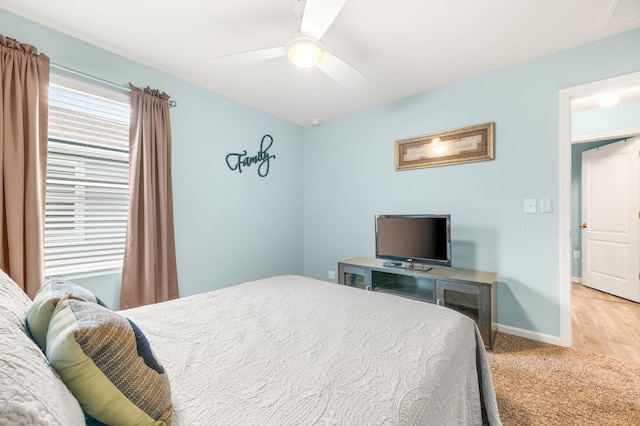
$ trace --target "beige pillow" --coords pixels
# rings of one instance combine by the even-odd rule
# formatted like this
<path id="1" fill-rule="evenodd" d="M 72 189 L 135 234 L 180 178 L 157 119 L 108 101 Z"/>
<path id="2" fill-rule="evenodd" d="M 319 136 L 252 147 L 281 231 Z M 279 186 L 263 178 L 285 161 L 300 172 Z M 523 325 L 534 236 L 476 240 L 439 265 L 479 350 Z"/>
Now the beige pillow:
<path id="1" fill-rule="evenodd" d="M 46 345 L 46 337 L 51 317 L 56 306 L 60 299 L 66 296 L 76 299 L 99 304 L 104 305 L 93 293 L 61 277 L 49 277 L 37 293 L 26 314 L 26 322 L 32 337 L 41 349 L 45 351 Z"/>

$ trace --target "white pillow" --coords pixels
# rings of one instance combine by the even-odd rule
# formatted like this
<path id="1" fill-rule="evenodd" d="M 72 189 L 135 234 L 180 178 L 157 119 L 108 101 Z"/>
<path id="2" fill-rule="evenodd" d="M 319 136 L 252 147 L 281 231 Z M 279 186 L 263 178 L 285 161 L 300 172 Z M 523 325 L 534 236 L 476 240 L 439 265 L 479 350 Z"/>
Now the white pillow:
<path id="1" fill-rule="evenodd" d="M 4 271 L 0 269 L 0 317 L 5 318 L 21 328 L 25 331 L 25 320 L 26 312 L 31 302 L 31 300 L 23 291 Z"/>
<path id="2" fill-rule="evenodd" d="M 15 283 L 0 269 L 0 424 L 5 425 L 85 425 L 85 418 L 79 404 L 54 370 L 49 365 L 43 353 L 33 340 L 26 334 L 25 316 L 30 300 Z"/>

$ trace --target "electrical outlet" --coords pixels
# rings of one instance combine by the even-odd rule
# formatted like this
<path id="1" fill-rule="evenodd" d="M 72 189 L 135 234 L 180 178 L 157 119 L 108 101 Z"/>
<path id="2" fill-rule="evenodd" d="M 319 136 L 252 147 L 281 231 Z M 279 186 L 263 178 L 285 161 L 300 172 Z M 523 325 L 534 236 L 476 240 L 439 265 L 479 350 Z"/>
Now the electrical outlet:
<path id="1" fill-rule="evenodd" d="M 550 213 L 553 211 L 552 204 L 552 199 L 546 198 L 544 199 L 540 199 L 540 212 L 543 213 Z"/>
<path id="2" fill-rule="evenodd" d="M 524 199 L 524 213 L 537 213 L 537 200 L 535 199 Z"/>
<path id="3" fill-rule="evenodd" d="M 328 279 L 333 280 L 335 280 L 336 277 L 335 272 L 336 271 L 330 270 L 328 272 Z"/>
<path id="4" fill-rule="evenodd" d="M 580 259 L 581 257 L 581 251 L 579 250 L 573 250 L 573 258 L 576 259 Z"/>

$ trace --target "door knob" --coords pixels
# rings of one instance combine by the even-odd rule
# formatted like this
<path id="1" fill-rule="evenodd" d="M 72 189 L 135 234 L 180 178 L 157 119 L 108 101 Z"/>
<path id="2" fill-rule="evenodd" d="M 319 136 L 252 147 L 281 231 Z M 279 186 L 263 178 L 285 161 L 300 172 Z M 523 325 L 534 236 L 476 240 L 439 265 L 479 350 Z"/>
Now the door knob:
<path id="1" fill-rule="evenodd" d="M 583 223 L 579 225 L 581 229 L 587 228 L 587 224 L 585 223 Z"/>

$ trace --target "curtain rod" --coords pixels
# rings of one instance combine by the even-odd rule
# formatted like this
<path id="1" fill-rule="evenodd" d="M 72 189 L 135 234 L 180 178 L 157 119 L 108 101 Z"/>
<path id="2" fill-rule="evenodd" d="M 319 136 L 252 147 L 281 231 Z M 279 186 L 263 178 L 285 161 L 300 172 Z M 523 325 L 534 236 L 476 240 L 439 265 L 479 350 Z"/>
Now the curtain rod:
<path id="1" fill-rule="evenodd" d="M 78 76 L 82 78 L 96 82 L 102 85 L 111 87 L 129 94 L 131 93 L 130 87 L 119 84 L 97 77 L 60 65 L 51 62 L 49 67 L 60 71 Z M 171 99 L 168 102 L 170 107 L 177 107 L 177 102 Z"/>

